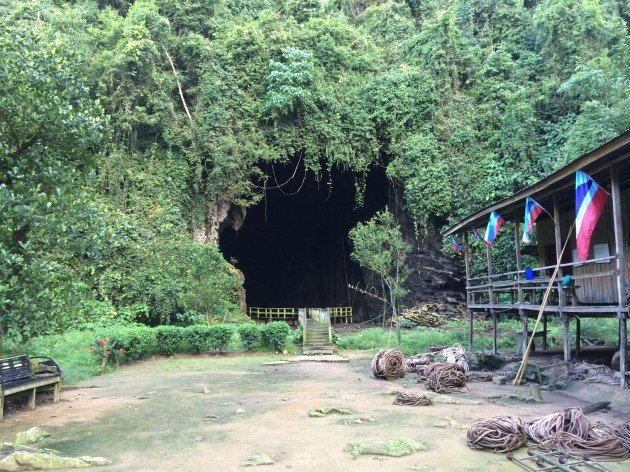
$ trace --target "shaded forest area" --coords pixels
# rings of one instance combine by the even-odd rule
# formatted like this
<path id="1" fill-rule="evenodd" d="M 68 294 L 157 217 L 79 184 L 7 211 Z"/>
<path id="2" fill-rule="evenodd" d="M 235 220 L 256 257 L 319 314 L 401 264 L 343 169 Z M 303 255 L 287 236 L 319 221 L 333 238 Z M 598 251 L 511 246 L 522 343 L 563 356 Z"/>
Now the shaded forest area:
<path id="1" fill-rule="evenodd" d="M 294 192 L 302 176 L 335 194 L 335 175 L 341 175 L 343 200 L 352 199 L 352 208 L 370 208 L 370 173 L 385 172 L 421 249 L 436 243 L 435 233 L 450 220 L 514 192 L 630 127 L 628 51 L 629 5 L 623 0 L 327 0 L 7 0 L 0 2 L 0 310 L 2 331 L 17 339 L 102 323 L 137 321 L 152 325 L 238 317 L 236 289 L 243 282 L 218 249 L 219 233 L 240 228 L 248 208 L 255 214 L 283 181 L 269 170 L 295 167 L 297 176 L 287 184 Z"/>

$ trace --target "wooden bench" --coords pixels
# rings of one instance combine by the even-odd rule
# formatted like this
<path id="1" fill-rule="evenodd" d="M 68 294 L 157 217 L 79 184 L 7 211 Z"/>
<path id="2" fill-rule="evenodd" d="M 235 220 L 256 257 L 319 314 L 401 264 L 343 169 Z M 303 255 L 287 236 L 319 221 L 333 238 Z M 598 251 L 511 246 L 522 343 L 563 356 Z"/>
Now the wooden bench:
<path id="1" fill-rule="evenodd" d="M 34 411 L 37 388 L 47 386 L 54 385 L 54 403 L 59 402 L 60 394 L 60 385 L 62 377 L 61 370 L 55 361 L 49 358 L 38 357 L 32 359 L 38 366 L 42 373 L 35 374 L 31 366 L 31 359 L 26 355 L 5 358 L 0 358 L 0 422 L 3 418 L 4 406 L 4 397 L 24 391 L 30 391 L 29 400 L 29 408 Z"/>

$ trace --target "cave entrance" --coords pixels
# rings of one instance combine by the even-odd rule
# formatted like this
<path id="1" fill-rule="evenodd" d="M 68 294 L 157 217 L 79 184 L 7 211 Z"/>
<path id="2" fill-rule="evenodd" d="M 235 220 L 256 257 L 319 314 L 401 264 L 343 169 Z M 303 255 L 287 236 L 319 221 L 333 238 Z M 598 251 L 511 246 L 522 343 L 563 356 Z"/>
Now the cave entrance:
<path id="1" fill-rule="evenodd" d="M 357 294 L 347 288 L 348 283 L 363 282 L 363 271 L 350 257 L 351 248 L 347 232 L 359 222 L 369 219 L 377 211 L 383 209 L 388 201 L 389 184 L 383 167 L 374 167 L 368 175 L 363 206 L 356 208 L 354 177 L 351 173 L 334 170 L 331 176 L 326 175 L 318 182 L 310 171 L 306 176 L 298 171 L 297 176 L 291 179 L 296 165 L 274 165 L 275 180 L 281 183 L 290 180 L 285 186 L 266 191 L 266 198 L 248 210 L 243 226 L 237 232 L 230 227 L 225 228 L 220 235 L 220 248 L 226 259 L 236 261 L 236 266 L 244 273 L 247 305 L 257 307 L 319 307 L 352 306 Z M 268 186 L 277 186 L 272 177 Z M 357 315 L 357 306 L 352 307 Z"/>

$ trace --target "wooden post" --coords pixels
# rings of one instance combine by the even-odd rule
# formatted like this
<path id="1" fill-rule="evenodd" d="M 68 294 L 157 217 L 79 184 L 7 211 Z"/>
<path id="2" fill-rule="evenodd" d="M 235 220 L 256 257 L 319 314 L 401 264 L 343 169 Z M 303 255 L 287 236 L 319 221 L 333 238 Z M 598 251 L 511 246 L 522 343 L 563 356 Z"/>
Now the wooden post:
<path id="1" fill-rule="evenodd" d="M 619 308 L 617 312 L 617 316 L 619 320 L 620 340 L 620 364 L 621 386 L 624 390 L 628 385 L 626 374 L 627 326 L 626 313 L 622 308 L 624 305 L 626 294 L 625 282 L 626 262 L 626 258 L 624 241 L 620 186 L 619 181 L 619 171 L 618 164 L 613 164 L 610 169 L 611 189 L 613 212 L 613 218 L 616 255 L 616 274 L 618 304 Z"/>
<path id="2" fill-rule="evenodd" d="M 492 266 L 492 259 L 489 245 L 486 248 L 487 257 L 488 273 L 488 283 L 489 305 L 492 306 L 495 304 L 495 299 L 493 290 L 492 285 L 493 280 L 492 277 L 493 273 Z M 497 335 L 496 314 L 493 308 L 490 308 L 490 314 L 492 315 L 493 335 L 493 354 L 497 355 Z"/>
<path id="3" fill-rule="evenodd" d="M 473 351 L 473 313 L 471 308 L 469 308 L 471 301 L 471 296 L 468 287 L 470 283 L 470 275 L 471 271 L 470 266 L 470 260 L 471 256 L 469 243 L 468 232 L 464 232 L 464 253 L 466 276 L 466 299 L 467 303 L 468 327 L 468 347 L 469 351 Z"/>
<path id="4" fill-rule="evenodd" d="M 36 388 L 34 388 L 30 390 L 29 397 L 28 405 L 30 410 L 35 410 L 36 394 Z"/>
<path id="5" fill-rule="evenodd" d="M 517 275 L 516 284 L 517 282 L 518 306 L 518 312 L 522 325 L 522 342 L 521 351 L 524 358 L 528 342 L 528 319 L 522 307 L 523 301 L 523 288 L 521 280 L 522 280 L 522 265 L 520 243 L 520 227 L 518 213 L 516 209 L 514 211 L 514 221 L 515 229 L 514 238 L 516 255 Z"/>
<path id="6" fill-rule="evenodd" d="M 561 264 L 560 257 L 561 259 L 562 247 L 561 222 L 560 206 L 557 193 L 553 193 L 553 208 L 555 224 L 554 227 L 555 244 L 556 254 L 556 262 Z M 559 313 L 562 314 L 565 304 L 563 287 L 559 281 L 558 286 L 558 295 Z M 563 276 L 563 270 L 561 267 L 558 272 L 558 276 L 561 280 Z"/>
<path id="7" fill-rule="evenodd" d="M 580 355 L 581 339 L 581 321 L 578 315 L 575 317 L 576 321 L 576 359 L 578 359 Z"/>
<path id="8" fill-rule="evenodd" d="M 543 349 L 545 352 L 548 348 L 547 331 L 547 326 L 548 320 L 547 313 L 544 313 L 543 318 Z"/>
<path id="9" fill-rule="evenodd" d="M 561 318 L 563 325 L 563 341 L 564 361 L 568 363 L 571 359 L 570 332 L 570 316 L 562 313 Z"/>
<path id="10" fill-rule="evenodd" d="M 564 293 L 562 289 L 561 283 L 558 283 L 558 312 L 563 324 L 563 341 L 564 361 L 567 362 L 571 360 L 570 331 L 570 316 L 565 316 L 563 312 L 564 302 Z M 554 230 L 556 254 L 556 263 L 561 264 L 562 250 L 561 221 L 560 206 L 557 193 L 553 193 L 553 210 L 555 223 L 554 226 Z M 563 275 L 562 267 L 558 271 L 558 277 L 562 279 Z"/>
<path id="11" fill-rule="evenodd" d="M 624 315 L 619 321 L 620 329 L 620 365 L 621 385 L 622 389 L 628 388 L 628 382 L 626 374 L 627 368 L 626 362 L 627 354 L 627 346 L 628 342 L 627 329 L 627 320 Z"/>
<path id="12" fill-rule="evenodd" d="M 59 403 L 60 399 L 61 382 L 57 382 L 54 387 L 53 402 L 55 403 Z"/>

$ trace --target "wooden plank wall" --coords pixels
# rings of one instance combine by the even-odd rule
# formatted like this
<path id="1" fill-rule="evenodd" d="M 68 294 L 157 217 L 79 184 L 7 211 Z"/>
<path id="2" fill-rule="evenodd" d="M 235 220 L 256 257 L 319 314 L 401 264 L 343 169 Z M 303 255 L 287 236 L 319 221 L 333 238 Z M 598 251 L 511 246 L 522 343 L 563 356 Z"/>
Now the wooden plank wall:
<path id="1" fill-rule="evenodd" d="M 605 276 L 576 281 L 579 287 L 576 291 L 579 300 L 583 303 L 618 303 L 615 276 Z M 594 258 L 593 245 L 607 243 L 611 256 L 615 254 L 614 234 L 612 230 L 613 223 L 612 214 L 612 205 L 608 203 L 593 233 L 589 255 L 589 259 Z M 550 265 L 553 261 L 545 260 L 545 247 L 555 245 L 553 224 L 550 218 L 546 218 L 537 223 L 540 266 Z M 626 244 L 630 243 L 630 189 L 625 189 L 622 193 L 623 232 Z M 573 269 L 574 275 L 579 276 L 600 272 L 612 271 L 615 267 L 614 261 L 610 263 L 596 263 L 578 266 Z M 574 209 L 561 212 L 561 231 L 564 238 L 574 219 Z M 630 286 L 630 256 L 627 256 L 625 262 L 628 269 L 626 273 L 626 286 Z M 575 247 L 575 236 L 573 235 L 567 248 L 571 256 Z M 630 248 L 626 253 L 630 253 Z"/>

